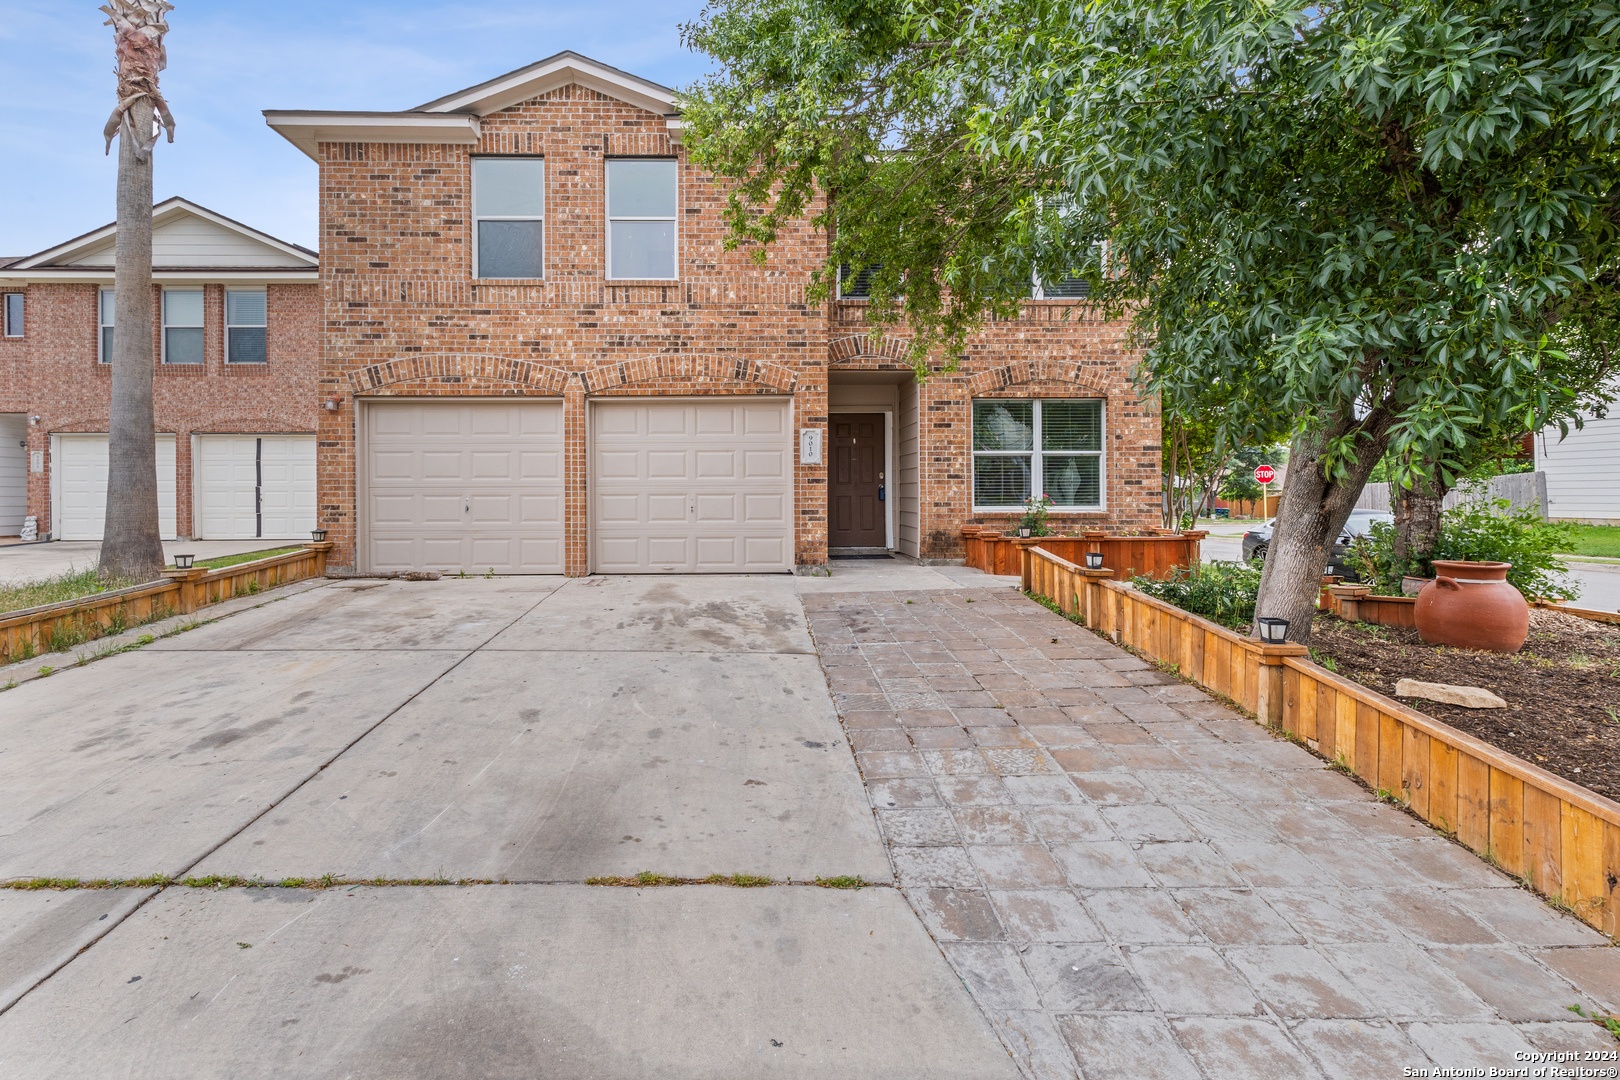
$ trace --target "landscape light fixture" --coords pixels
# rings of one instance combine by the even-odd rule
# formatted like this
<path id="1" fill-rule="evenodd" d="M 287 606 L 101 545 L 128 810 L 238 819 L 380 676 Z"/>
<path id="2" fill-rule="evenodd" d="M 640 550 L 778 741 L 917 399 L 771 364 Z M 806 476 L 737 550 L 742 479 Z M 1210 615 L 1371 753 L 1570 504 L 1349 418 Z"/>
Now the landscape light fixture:
<path id="1" fill-rule="evenodd" d="M 1030 538 L 1032 533 L 1031 527 L 1021 526 L 1018 530 L 1019 538 Z"/>
<path id="2" fill-rule="evenodd" d="M 1098 570 L 1103 569 L 1103 556 L 1101 552 L 1087 552 L 1085 555 L 1086 568 L 1090 570 Z"/>
<path id="3" fill-rule="evenodd" d="M 1266 617 L 1256 619 L 1259 628 L 1261 640 L 1267 644 L 1277 645 L 1286 643 L 1289 621 L 1285 619 Z"/>
<path id="4" fill-rule="evenodd" d="M 312 540 L 317 543 L 326 541 L 327 530 L 323 529 L 315 529 L 311 531 Z"/>
<path id="5" fill-rule="evenodd" d="M 174 556 L 175 568 L 182 570 L 190 569 L 193 567 L 194 555 L 190 554 L 177 554 Z"/>

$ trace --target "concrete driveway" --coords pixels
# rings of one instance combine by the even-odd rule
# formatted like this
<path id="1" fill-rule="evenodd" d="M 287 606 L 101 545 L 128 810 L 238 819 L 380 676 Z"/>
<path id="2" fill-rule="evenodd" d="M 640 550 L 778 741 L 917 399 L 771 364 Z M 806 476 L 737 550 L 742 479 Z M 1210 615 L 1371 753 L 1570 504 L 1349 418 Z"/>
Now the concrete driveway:
<path id="1" fill-rule="evenodd" d="M 331 876 L 377 883 L 335 889 L 174 887 L 0 893 L 0 1010 L 0 1075 L 32 1078 L 82 1070 L 240 1076 L 1017 1076 L 1017 1068 L 898 890 L 790 577 L 339 581 L 128 653 L 20 686 L 0 696 L 0 879 L 225 875 L 272 880 Z M 645 871 L 682 879 L 755 874 L 778 883 L 761 889 L 699 884 L 644 889 L 585 885 Z M 859 877 L 877 886 L 845 891 L 806 884 L 817 878 Z"/>

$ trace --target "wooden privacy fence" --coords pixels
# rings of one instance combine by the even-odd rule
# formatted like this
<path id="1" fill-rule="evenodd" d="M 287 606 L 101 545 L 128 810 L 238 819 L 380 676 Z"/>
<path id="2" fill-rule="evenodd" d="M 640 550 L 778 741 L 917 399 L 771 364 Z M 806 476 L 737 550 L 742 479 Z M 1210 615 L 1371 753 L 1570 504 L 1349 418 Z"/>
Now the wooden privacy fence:
<path id="1" fill-rule="evenodd" d="M 1233 700 L 1265 723 L 1300 740 L 1410 808 L 1413 812 L 1610 935 L 1620 932 L 1620 805 L 1310 662 L 1299 644 L 1265 645 L 1116 582 L 1108 570 L 1088 571 L 1037 546 L 1027 548 L 1021 572 L 1024 590 L 1051 598 L 1064 612 L 1148 658 L 1174 664 L 1181 674 Z"/>
<path id="2" fill-rule="evenodd" d="M 0 664 L 16 662 L 42 653 L 70 648 L 105 635 L 178 614 L 189 614 L 204 606 L 308 578 L 324 576 L 332 541 L 311 544 L 293 552 L 212 570 L 205 567 L 164 571 L 165 579 L 49 605 L 0 615 Z"/>
<path id="3" fill-rule="evenodd" d="M 999 529 L 971 526 L 962 529 L 966 552 L 966 564 L 992 574 L 1009 576 L 1021 574 L 1020 551 L 1038 545 L 1051 554 L 1074 563 L 1083 563 L 1086 552 L 1102 552 L 1105 566 L 1118 568 L 1110 572 L 1116 580 L 1126 580 L 1137 575 L 1163 579 L 1182 569 L 1198 565 L 1201 557 L 1200 542 L 1208 533 L 1201 531 L 1144 536 L 1112 536 L 1102 532 L 1085 533 L 1078 537 L 1021 538 L 1005 536 Z"/>

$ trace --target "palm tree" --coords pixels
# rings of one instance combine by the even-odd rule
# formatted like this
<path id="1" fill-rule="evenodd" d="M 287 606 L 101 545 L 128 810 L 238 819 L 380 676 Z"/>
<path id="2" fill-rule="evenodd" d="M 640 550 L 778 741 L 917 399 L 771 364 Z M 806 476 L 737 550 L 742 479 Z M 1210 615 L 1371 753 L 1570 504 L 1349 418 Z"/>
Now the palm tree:
<path id="1" fill-rule="evenodd" d="M 111 407 L 109 433 L 109 468 L 104 536 L 100 554 L 100 572 L 103 577 L 144 581 L 157 577 L 165 564 L 159 527 L 153 404 L 152 175 L 151 151 L 158 139 L 158 119 L 173 142 L 174 121 L 158 87 L 158 75 L 166 66 L 164 15 L 174 7 L 165 0 L 112 0 L 101 8 L 115 32 L 119 100 L 104 130 L 108 153 L 114 138 L 120 135 L 115 262 L 115 329 L 111 354 Z"/>

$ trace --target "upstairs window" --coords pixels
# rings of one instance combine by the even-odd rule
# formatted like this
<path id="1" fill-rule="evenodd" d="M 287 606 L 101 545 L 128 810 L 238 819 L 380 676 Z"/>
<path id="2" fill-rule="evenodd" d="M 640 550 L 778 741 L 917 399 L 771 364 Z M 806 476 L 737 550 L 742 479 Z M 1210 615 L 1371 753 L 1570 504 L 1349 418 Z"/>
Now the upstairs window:
<path id="1" fill-rule="evenodd" d="M 876 263 L 856 271 L 851 264 L 845 263 L 839 266 L 839 283 L 838 294 L 840 298 L 869 298 L 871 294 L 871 278 L 881 267 L 882 263 Z"/>
<path id="2" fill-rule="evenodd" d="M 677 162 L 671 159 L 616 159 L 607 161 L 608 275 L 610 279 L 676 279 L 676 228 L 678 193 Z"/>
<path id="3" fill-rule="evenodd" d="M 202 289 L 165 289 L 162 300 L 163 322 L 163 363 L 174 365 L 201 365 L 204 361 L 204 294 Z"/>
<path id="4" fill-rule="evenodd" d="M 1102 399 L 993 400 L 973 401 L 973 502 L 976 510 L 1019 510 L 1027 497 L 1046 495 L 1057 509 L 1102 509 Z"/>
<path id="5" fill-rule="evenodd" d="M 101 289 L 99 293 L 98 308 L 98 362 L 105 364 L 111 364 L 113 355 L 113 338 L 115 303 L 115 289 Z"/>
<path id="6" fill-rule="evenodd" d="M 486 279 L 538 279 L 544 277 L 544 225 L 545 179 L 543 159 L 528 157 L 479 157 L 472 160 L 473 208 L 475 223 L 475 277 Z"/>
<path id="7" fill-rule="evenodd" d="M 1077 276 L 1065 276 L 1054 283 L 1049 284 L 1036 280 L 1033 296 L 1037 299 L 1080 299 L 1089 295 L 1089 283 L 1085 278 Z"/>
<path id="8" fill-rule="evenodd" d="M 263 289 L 230 289 L 225 293 L 226 325 L 226 362 L 236 364 L 262 364 L 267 362 L 267 291 Z"/>
<path id="9" fill-rule="evenodd" d="M 3 331 L 5 337 L 23 337 L 25 332 L 24 316 L 25 312 L 25 293 L 6 293 L 3 297 Z"/>

